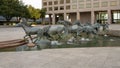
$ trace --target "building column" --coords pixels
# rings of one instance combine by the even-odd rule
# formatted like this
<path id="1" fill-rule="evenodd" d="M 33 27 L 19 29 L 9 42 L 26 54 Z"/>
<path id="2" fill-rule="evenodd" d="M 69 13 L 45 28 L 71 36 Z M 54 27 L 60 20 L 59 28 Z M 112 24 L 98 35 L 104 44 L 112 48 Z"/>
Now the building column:
<path id="1" fill-rule="evenodd" d="M 64 13 L 64 20 L 67 20 L 67 13 Z"/>
<path id="2" fill-rule="evenodd" d="M 91 11 L 91 24 L 94 24 L 95 20 L 95 12 L 93 11 Z"/>
<path id="3" fill-rule="evenodd" d="M 112 23 L 111 20 L 112 19 L 111 10 L 109 10 L 107 11 L 108 15 L 108 24 L 111 24 Z"/>
<path id="4" fill-rule="evenodd" d="M 77 12 L 77 20 L 80 20 L 80 12 Z"/>
<path id="5" fill-rule="evenodd" d="M 53 12 L 52 16 L 53 14 L 52 19 L 52 23 L 54 26 L 55 22 L 55 14 Z"/>
<path id="6" fill-rule="evenodd" d="M 52 20 L 51 14 L 49 14 L 49 20 L 50 20 L 49 24 L 51 24 Z"/>

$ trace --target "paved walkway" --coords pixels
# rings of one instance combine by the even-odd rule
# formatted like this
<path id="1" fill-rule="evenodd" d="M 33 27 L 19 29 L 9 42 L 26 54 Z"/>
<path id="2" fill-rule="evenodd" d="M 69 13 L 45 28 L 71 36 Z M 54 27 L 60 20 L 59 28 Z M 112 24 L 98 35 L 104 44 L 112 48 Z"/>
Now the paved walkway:
<path id="1" fill-rule="evenodd" d="M 120 24 L 113 24 L 109 26 L 110 28 L 110 30 L 120 30 Z"/>
<path id="2" fill-rule="evenodd" d="M 5 41 L 19 39 L 23 39 L 23 38 L 25 34 L 23 29 L 19 27 L 6 27 L 8 28 L 2 27 L 4 28 L 0 28 L 0 41 Z"/>
<path id="3" fill-rule="evenodd" d="M 0 68 L 120 68 L 120 47 L 106 47 L 100 48 L 101 47 L 97 48 L 75 48 L 71 49 L 73 48 L 67 49 L 48 49 L 40 51 L 36 51 L 22 52 L 14 52 L 0 53 Z"/>

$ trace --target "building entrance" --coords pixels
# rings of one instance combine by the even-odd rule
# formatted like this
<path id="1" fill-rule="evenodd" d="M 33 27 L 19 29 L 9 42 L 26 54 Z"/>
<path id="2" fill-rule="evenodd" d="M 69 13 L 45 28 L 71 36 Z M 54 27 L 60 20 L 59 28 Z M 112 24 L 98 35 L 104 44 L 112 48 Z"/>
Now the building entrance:
<path id="1" fill-rule="evenodd" d="M 101 12 L 96 12 L 96 21 L 102 24 L 105 23 L 107 23 L 108 19 L 108 16 L 107 11 L 103 11 Z"/>

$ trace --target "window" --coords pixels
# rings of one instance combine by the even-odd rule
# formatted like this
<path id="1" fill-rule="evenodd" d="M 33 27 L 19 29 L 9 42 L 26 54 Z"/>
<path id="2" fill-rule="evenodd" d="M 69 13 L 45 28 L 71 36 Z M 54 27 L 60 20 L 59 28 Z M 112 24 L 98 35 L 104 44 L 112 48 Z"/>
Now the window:
<path id="1" fill-rule="evenodd" d="M 108 6 L 108 2 L 102 2 L 101 5 L 103 7 L 107 7 Z"/>
<path id="2" fill-rule="evenodd" d="M 64 4 L 64 0 L 60 0 L 60 4 Z"/>
<path id="3" fill-rule="evenodd" d="M 52 1 L 51 2 L 50 0 L 49 5 L 52 5 Z"/>
<path id="4" fill-rule="evenodd" d="M 95 1 L 99 1 L 97 0 L 92 0 Z"/>
<path id="5" fill-rule="evenodd" d="M 108 15 L 107 12 L 97 12 L 96 16 L 96 20 L 100 23 L 103 24 L 101 23 L 106 23 L 108 19 Z"/>
<path id="6" fill-rule="evenodd" d="M 52 11 L 52 7 L 49 7 L 49 11 Z"/>
<path id="7" fill-rule="evenodd" d="M 72 0 L 72 3 L 77 3 L 77 0 Z"/>
<path id="8" fill-rule="evenodd" d="M 119 6 L 120 4 L 120 0 L 119 1 Z"/>
<path id="9" fill-rule="evenodd" d="M 93 7 L 96 7 L 94 8 L 99 7 L 99 2 L 97 2 L 93 4 Z"/>
<path id="10" fill-rule="evenodd" d="M 64 10 L 64 6 L 60 6 L 60 10 Z"/>
<path id="11" fill-rule="evenodd" d="M 54 7 L 54 10 L 58 10 L 58 7 Z"/>
<path id="12" fill-rule="evenodd" d="M 58 3 L 58 1 L 54 1 L 54 5 L 57 5 Z"/>
<path id="13" fill-rule="evenodd" d="M 43 2 L 43 5 L 46 6 L 47 6 L 47 2 Z"/>
<path id="14" fill-rule="evenodd" d="M 115 11 L 113 11 L 112 14 L 113 19 L 113 23 L 120 23 L 120 9 L 119 11 L 117 10 Z"/>
<path id="15" fill-rule="evenodd" d="M 72 9 L 77 9 L 77 5 L 72 5 Z"/>
<path id="16" fill-rule="evenodd" d="M 85 0 L 88 1 L 92 1 L 90 0 Z"/>
<path id="17" fill-rule="evenodd" d="M 47 12 L 47 8 L 43 8 L 46 10 Z"/>
<path id="18" fill-rule="evenodd" d="M 91 8 L 91 3 L 86 3 L 86 8 Z"/>
<path id="19" fill-rule="evenodd" d="M 84 0 L 79 0 L 79 2 L 84 2 Z"/>
<path id="20" fill-rule="evenodd" d="M 68 11 L 70 9 L 70 5 L 67 5 L 66 8 Z"/>
<path id="21" fill-rule="evenodd" d="M 70 3 L 70 0 L 66 0 L 66 3 Z M 77 1 L 78 0 L 76 0 L 76 1 Z"/>
<path id="22" fill-rule="evenodd" d="M 83 9 L 84 8 L 84 4 L 79 4 L 79 9 Z"/>
<path id="23" fill-rule="evenodd" d="M 117 6 L 117 1 L 111 1 L 110 4 L 110 6 Z"/>

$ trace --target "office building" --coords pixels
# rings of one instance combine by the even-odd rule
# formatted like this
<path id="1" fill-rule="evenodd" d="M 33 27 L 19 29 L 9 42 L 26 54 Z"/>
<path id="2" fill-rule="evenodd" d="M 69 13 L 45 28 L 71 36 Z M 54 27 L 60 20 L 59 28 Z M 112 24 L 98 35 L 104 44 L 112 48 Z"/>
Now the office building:
<path id="1" fill-rule="evenodd" d="M 112 23 L 110 24 L 116 23 L 120 23 L 120 0 L 42 0 L 43 5 L 43 9 L 44 7 L 47 11 L 47 15 L 49 15 L 50 22 L 51 21 L 54 25 L 58 20 L 67 20 L 73 22 L 76 20 L 80 20 L 83 24 L 84 23 L 88 22 L 93 23 L 97 21 L 101 23 Z"/>

